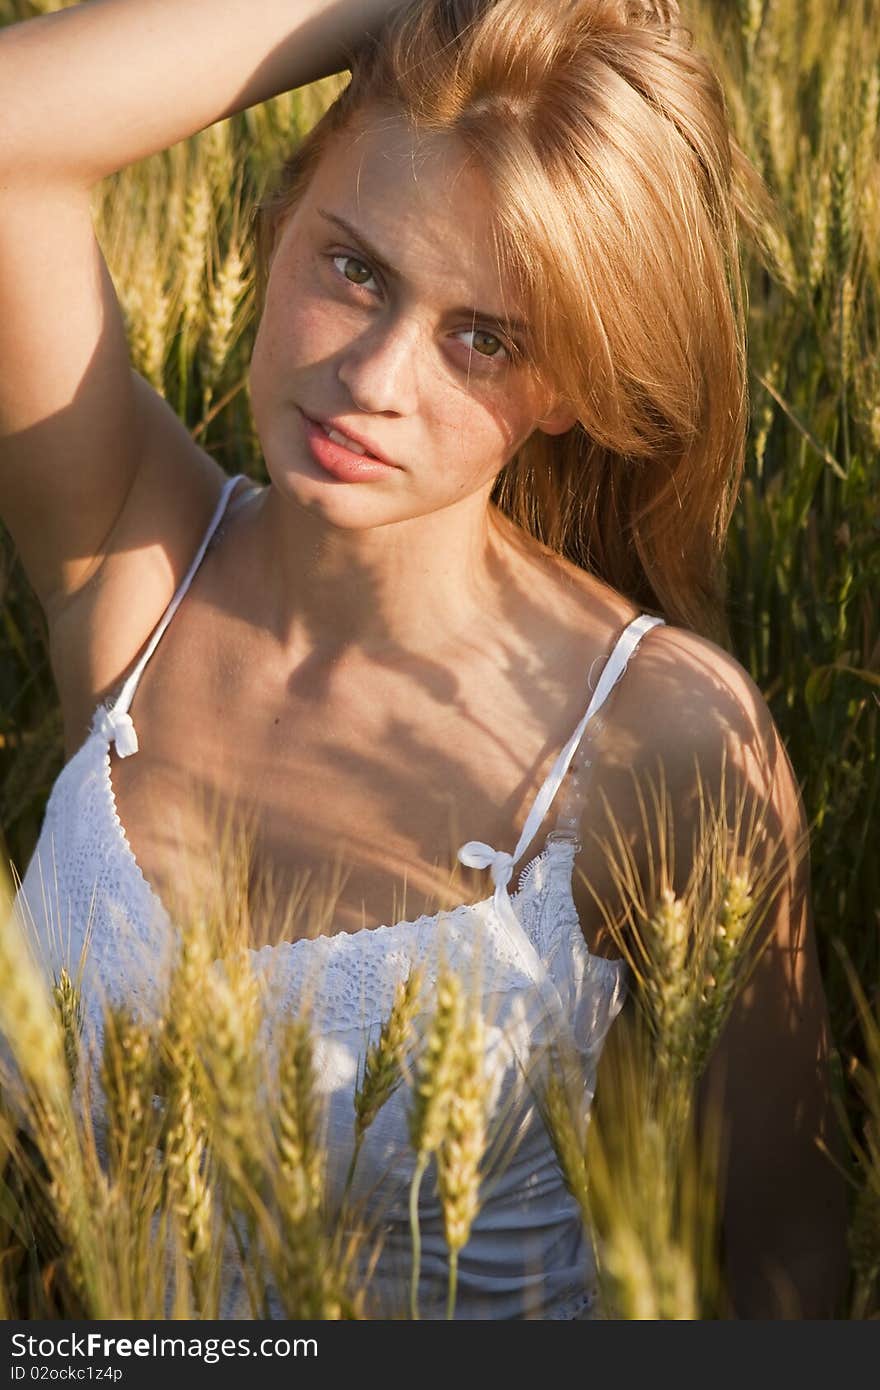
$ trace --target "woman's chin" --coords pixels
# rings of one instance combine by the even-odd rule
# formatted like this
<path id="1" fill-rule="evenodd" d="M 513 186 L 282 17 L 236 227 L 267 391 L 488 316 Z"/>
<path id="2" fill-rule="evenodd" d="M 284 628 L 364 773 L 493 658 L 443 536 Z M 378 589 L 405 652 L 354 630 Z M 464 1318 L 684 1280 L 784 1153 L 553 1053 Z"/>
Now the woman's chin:
<path id="1" fill-rule="evenodd" d="M 329 475 L 309 456 L 271 462 L 264 452 L 264 466 L 273 489 L 284 502 L 313 516 L 338 529 L 350 531 L 369 530 L 391 523 L 399 518 L 393 515 L 388 499 L 379 499 L 367 485 L 345 485 Z"/>

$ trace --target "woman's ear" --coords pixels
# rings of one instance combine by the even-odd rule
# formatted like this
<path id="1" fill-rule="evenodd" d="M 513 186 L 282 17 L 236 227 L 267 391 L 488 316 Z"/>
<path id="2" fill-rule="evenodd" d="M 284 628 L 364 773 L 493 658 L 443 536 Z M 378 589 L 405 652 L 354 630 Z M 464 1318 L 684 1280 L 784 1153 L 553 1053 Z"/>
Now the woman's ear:
<path id="1" fill-rule="evenodd" d="M 551 435 L 558 435 L 566 432 L 577 423 L 578 415 L 568 406 L 560 402 L 545 415 L 536 422 L 536 428 Z"/>

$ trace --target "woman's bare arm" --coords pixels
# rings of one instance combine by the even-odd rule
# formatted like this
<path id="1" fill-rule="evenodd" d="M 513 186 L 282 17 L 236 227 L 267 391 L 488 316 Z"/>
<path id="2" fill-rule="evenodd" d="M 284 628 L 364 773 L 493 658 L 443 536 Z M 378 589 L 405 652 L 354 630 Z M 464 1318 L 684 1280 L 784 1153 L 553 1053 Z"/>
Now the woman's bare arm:
<path id="1" fill-rule="evenodd" d="M 168 405 L 130 366 L 120 307 L 91 223 L 90 190 L 101 179 L 206 127 L 224 116 L 345 66 L 345 53 L 395 8 L 394 0 L 90 0 L 77 6 L 0 29 L 0 84 L 5 104 L 0 130 L 0 515 L 13 535 L 29 578 L 51 619 L 65 610 L 69 599 L 95 577 L 120 536 L 120 518 L 137 510 L 139 535 L 127 548 L 136 567 L 150 544 L 162 544 L 169 584 L 180 559 L 191 551 L 219 485 L 219 468 L 194 444 Z"/>
<path id="2" fill-rule="evenodd" d="M 629 734 L 628 766 L 620 782 L 630 783 L 630 766 L 647 794 L 661 766 L 670 809 L 675 892 L 682 893 L 693 869 L 693 837 L 699 826 L 697 764 L 708 805 L 728 807 L 728 826 L 737 825 L 737 804 L 746 805 L 745 823 L 736 835 L 737 850 L 758 870 L 775 864 L 777 891 L 762 898 L 770 906 L 759 933 L 767 945 L 744 991 L 739 994 L 699 1087 L 699 1113 L 704 1126 L 719 1107 L 727 1146 L 722 1208 L 726 1286 L 732 1315 L 740 1318 L 833 1317 L 846 1287 L 846 1187 L 840 1172 L 819 1145 L 843 1158 L 830 1092 L 830 1029 L 809 899 L 809 858 L 801 850 L 806 830 L 805 814 L 792 768 L 766 702 L 745 670 L 721 648 L 691 632 L 670 625 L 646 637 L 638 658 L 638 680 L 622 682 L 614 718 Z M 623 788 L 615 815 L 622 824 L 641 825 L 636 805 L 628 807 Z M 764 845 L 752 843 L 748 818 L 755 807 Z"/>
<path id="3" fill-rule="evenodd" d="M 3 92 L 4 116 L 0 131 L 0 171 L 19 182 L 43 189 L 49 179 L 84 189 L 138 160 L 166 148 L 229 115 L 344 67 L 347 51 L 395 7 L 391 0 L 87 0 L 70 8 L 7 27 L 0 34 L 0 88 Z"/>
<path id="4" fill-rule="evenodd" d="M 820 971 L 810 895 L 810 858 L 799 850 L 808 835 L 805 813 L 788 755 L 763 701 L 754 711 L 750 740 L 764 755 L 754 760 L 744 739 L 741 767 L 764 805 L 771 837 L 778 838 L 782 886 L 761 929 L 767 945 L 746 988 L 737 999 L 704 1078 L 700 1097 L 704 1113 L 717 1102 L 725 1119 L 728 1137 L 723 1214 L 726 1281 L 733 1314 L 740 1318 L 826 1319 L 841 1316 L 847 1279 L 846 1192 L 841 1172 L 846 1158 L 831 1096 L 831 1024 Z"/>

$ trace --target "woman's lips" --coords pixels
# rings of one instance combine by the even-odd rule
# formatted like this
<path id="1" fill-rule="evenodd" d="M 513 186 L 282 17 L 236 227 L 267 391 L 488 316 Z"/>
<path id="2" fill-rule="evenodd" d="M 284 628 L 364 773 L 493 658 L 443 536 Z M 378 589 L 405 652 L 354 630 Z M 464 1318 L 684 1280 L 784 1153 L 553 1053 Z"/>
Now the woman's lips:
<path id="1" fill-rule="evenodd" d="M 320 467 L 326 472 L 342 481 L 352 482 L 369 481 L 384 477 L 397 470 L 396 466 L 382 461 L 369 454 L 359 454 L 330 438 L 322 425 L 303 414 L 305 436 L 313 457 Z"/>

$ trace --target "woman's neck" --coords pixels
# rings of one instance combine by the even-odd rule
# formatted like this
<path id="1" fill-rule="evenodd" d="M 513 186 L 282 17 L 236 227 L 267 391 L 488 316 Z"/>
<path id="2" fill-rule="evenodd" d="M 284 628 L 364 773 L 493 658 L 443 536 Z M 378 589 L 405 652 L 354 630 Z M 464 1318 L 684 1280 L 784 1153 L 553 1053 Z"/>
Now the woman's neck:
<path id="1" fill-rule="evenodd" d="M 514 616 L 517 580 L 522 584 L 528 539 L 481 496 L 469 497 L 459 506 L 364 531 L 347 531 L 334 527 L 280 495 L 272 485 L 263 492 L 250 517 L 250 552 L 265 611 L 263 620 L 280 645 L 298 658 L 322 649 L 329 654 L 352 648 L 364 655 L 381 657 L 435 655 L 462 642 L 485 641 L 499 624 L 507 626 Z"/>

